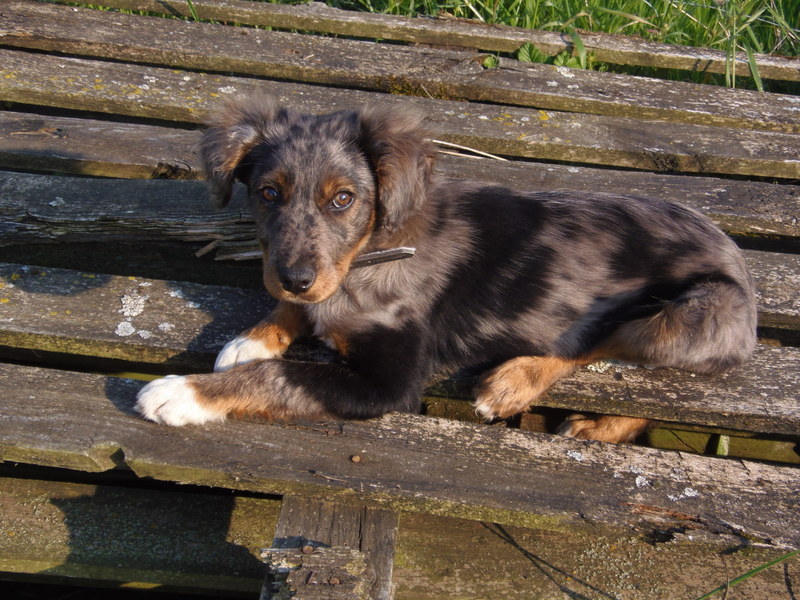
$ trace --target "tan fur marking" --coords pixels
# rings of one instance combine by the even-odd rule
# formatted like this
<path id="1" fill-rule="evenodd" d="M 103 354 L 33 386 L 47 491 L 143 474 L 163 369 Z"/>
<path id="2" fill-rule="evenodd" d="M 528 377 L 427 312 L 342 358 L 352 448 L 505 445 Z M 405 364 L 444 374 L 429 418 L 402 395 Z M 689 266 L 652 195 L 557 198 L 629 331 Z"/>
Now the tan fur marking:
<path id="1" fill-rule="evenodd" d="M 252 363 L 238 366 L 225 372 L 206 375 L 187 375 L 187 384 L 194 391 L 197 402 L 202 406 L 234 417 L 257 416 L 268 420 L 281 422 L 302 419 L 316 420 L 320 419 L 333 418 L 319 403 L 309 401 L 301 395 L 282 393 L 283 398 L 263 396 L 264 392 L 274 386 L 277 382 L 260 379 L 257 365 Z"/>
<path id="2" fill-rule="evenodd" d="M 350 180 L 343 177 L 327 177 L 320 182 L 319 187 L 319 202 L 320 206 L 325 206 L 333 199 L 335 195 L 342 191 L 351 191 L 356 185 Z"/>
<path id="3" fill-rule="evenodd" d="M 633 442 L 639 435 L 645 431 L 650 423 L 650 419 L 616 416 L 602 416 L 594 418 L 589 418 L 582 415 L 571 415 L 562 427 L 560 432 L 566 435 L 580 439 L 587 439 L 615 443 Z"/>
<path id="4" fill-rule="evenodd" d="M 289 346 L 306 328 L 305 318 L 301 308 L 281 301 L 265 320 L 242 334 L 242 335 L 261 342 L 267 346 L 274 354 L 283 354 Z"/>
<path id="5" fill-rule="evenodd" d="M 481 412 L 491 414 L 500 418 L 506 418 L 524 411 L 557 380 L 573 371 L 578 362 L 574 360 L 554 357 L 540 357 L 525 356 L 512 359 L 502 364 L 485 375 L 475 389 L 476 404 Z"/>
<path id="6" fill-rule="evenodd" d="M 347 356 L 349 352 L 349 344 L 347 339 L 345 335 L 339 332 L 329 332 L 328 335 L 339 354 L 343 356 Z"/>
<path id="7" fill-rule="evenodd" d="M 301 294 L 293 294 L 283 289 L 273 265 L 269 261 L 269 249 L 262 243 L 263 259 L 263 279 L 265 287 L 274 298 L 281 301 L 305 304 L 322 302 L 334 294 L 339 287 L 349 271 L 352 262 L 368 244 L 371 238 L 376 216 L 373 210 L 362 238 L 335 264 L 333 268 L 319 271 L 313 285 L 309 291 Z"/>

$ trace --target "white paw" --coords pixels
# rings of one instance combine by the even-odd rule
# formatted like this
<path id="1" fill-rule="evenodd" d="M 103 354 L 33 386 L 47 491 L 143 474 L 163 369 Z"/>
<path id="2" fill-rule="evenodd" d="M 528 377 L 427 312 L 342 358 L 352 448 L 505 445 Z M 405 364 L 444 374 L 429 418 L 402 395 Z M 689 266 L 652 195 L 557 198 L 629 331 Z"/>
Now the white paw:
<path id="1" fill-rule="evenodd" d="M 262 360 L 280 357 L 281 353 L 276 352 L 270 349 L 267 345 L 260 341 L 246 336 L 239 336 L 227 343 L 219 353 L 215 362 L 214 369 L 215 372 L 225 371 L 235 366 L 251 362 L 257 360 Z"/>
<path id="2" fill-rule="evenodd" d="M 472 403 L 476 414 L 484 419 L 485 421 L 490 422 L 497 418 L 498 416 L 497 412 L 491 402 L 478 399 Z"/>
<path id="3" fill-rule="evenodd" d="M 135 408 L 143 417 L 161 424 L 176 426 L 191 424 L 200 424 L 213 421 L 220 421 L 225 419 L 225 413 L 211 410 L 200 404 L 194 391 L 187 383 L 186 377 L 173 375 L 152 381 L 138 393 Z"/>

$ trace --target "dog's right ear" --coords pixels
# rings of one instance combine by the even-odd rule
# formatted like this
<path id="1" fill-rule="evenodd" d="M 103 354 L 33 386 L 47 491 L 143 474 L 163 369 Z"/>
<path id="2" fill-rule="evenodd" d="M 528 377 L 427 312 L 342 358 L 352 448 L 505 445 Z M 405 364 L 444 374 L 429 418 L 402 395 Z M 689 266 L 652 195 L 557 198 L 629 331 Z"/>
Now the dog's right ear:
<path id="1" fill-rule="evenodd" d="M 269 127 L 284 110 L 279 105 L 276 99 L 270 96 L 263 95 L 254 97 L 229 99 L 209 121 L 209 128 L 204 132 L 200 144 L 200 157 L 210 188 L 210 193 L 213 204 L 218 208 L 223 208 L 229 203 L 233 187 L 242 161 L 248 153 L 264 136 Z"/>

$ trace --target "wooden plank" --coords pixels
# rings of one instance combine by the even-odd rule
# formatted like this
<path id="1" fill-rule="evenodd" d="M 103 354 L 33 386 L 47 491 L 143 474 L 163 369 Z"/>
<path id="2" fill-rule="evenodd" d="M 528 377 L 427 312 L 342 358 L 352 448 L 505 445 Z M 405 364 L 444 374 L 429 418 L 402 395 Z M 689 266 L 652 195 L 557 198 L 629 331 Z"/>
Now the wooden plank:
<path id="1" fill-rule="evenodd" d="M 780 429 L 780 433 L 797 436 L 800 431 L 800 409 L 796 396 L 800 388 L 800 349 L 791 347 L 781 348 L 765 346 L 758 346 L 755 353 L 745 364 L 716 377 L 706 377 L 675 370 L 652 370 L 602 362 L 591 365 L 570 378 L 562 380 L 540 401 L 540 405 L 575 410 L 576 400 L 583 397 L 582 410 L 616 413 L 655 418 L 663 421 L 700 424 L 746 431 L 766 432 L 770 429 Z M 788 422 L 769 425 L 776 418 L 781 421 L 785 416 Z"/>
<path id="2" fill-rule="evenodd" d="M 142 363 L 159 364 L 175 369 L 209 369 L 219 349 L 236 334 L 261 320 L 267 313 L 272 302 L 264 291 L 151 280 L 135 277 L 119 277 L 65 270 L 22 267 L 3 263 L 0 267 L 0 306 L 4 307 L 0 325 L 0 344 L 10 347 L 124 360 Z"/>
<path id="3" fill-rule="evenodd" d="M 507 106 L 384 95 L 356 90 L 317 87 L 306 84 L 256 81 L 252 79 L 114 63 L 33 54 L 10 50 L 0 50 L 0 100 L 22 103 L 195 123 L 205 120 L 210 109 L 225 95 L 268 91 L 299 110 L 315 113 L 377 102 L 412 107 L 429 117 L 426 122 L 437 138 L 498 154 L 579 163 L 600 164 L 666 172 L 720 173 L 797 179 L 800 175 L 800 135 L 651 121 L 634 121 L 628 118 L 542 111 Z"/>
<path id="4" fill-rule="evenodd" d="M 295 6 L 272 4 L 257 4 L 234 0 L 195 0 L 193 4 L 200 19 L 333 34 L 355 37 L 394 40 L 423 44 L 467 47 L 497 52 L 513 53 L 526 43 L 532 43 L 548 56 L 574 50 L 571 41 L 561 33 L 481 23 L 464 19 L 421 17 L 413 18 L 339 10 L 318 2 Z M 633 36 L 623 36 L 582 32 L 581 39 L 586 49 L 600 61 L 615 64 L 716 73 L 724 73 L 726 69 L 726 56 L 724 52 L 706 48 L 697 48 L 650 42 Z M 191 18 L 191 12 L 186 2 L 158 0 L 103 0 L 102 6 Z M 796 58 L 756 54 L 759 71 L 761 78 L 800 81 L 800 67 Z M 749 75 L 749 63 L 744 53 L 737 53 L 737 72 L 744 76 Z"/>
<path id="5" fill-rule="evenodd" d="M 110 312 L 103 309 L 109 295 L 121 298 L 131 294 L 145 295 L 151 291 L 160 299 L 147 306 L 150 311 L 155 311 L 164 318 L 184 322 L 189 331 L 202 331 L 208 324 L 207 319 L 223 318 L 212 307 L 215 303 L 236 306 L 239 318 L 222 320 L 218 325 L 224 331 L 251 325 L 271 304 L 264 292 L 234 288 L 188 284 L 186 290 L 181 291 L 183 283 L 85 273 L 64 269 L 30 267 L 0 263 L 0 279 L 5 285 L 2 296 L 7 310 L 15 312 L 15 325 L 20 330 L 60 332 L 69 339 L 78 333 L 87 336 L 87 343 L 103 343 L 87 328 L 103 322 L 102 327 L 113 330 L 122 317 L 116 307 Z M 800 298 L 796 292 L 800 287 L 800 255 L 744 250 L 745 257 L 757 285 L 760 325 L 788 329 L 800 329 Z M 74 332 L 64 330 L 63 312 L 68 310 L 76 320 L 80 314 L 86 313 L 86 327 Z M 185 331 L 175 337 L 170 351 L 185 350 L 189 341 Z M 53 297 L 63 297 L 51 325 L 47 320 Z M 208 316 L 197 320 L 184 311 L 193 304 L 197 310 L 208 312 Z M 195 351 L 202 354 L 215 348 L 215 344 L 194 346 Z M 139 329 L 153 330 L 157 324 L 152 321 L 139 322 Z M 128 239 L 136 239 L 137 232 L 131 227 Z M 158 215 L 153 215 L 153 228 L 158 227 Z M 152 355 L 152 360 L 165 360 L 164 355 Z M 109 239 L 119 238 L 109 231 Z M 141 221 L 135 225 L 146 227 Z"/>
<path id="6" fill-rule="evenodd" d="M 261 30 L 231 28 L 224 25 L 193 23 L 28 2 L 12 2 L 3 7 L 7 30 L 0 30 L 0 43 L 16 47 L 183 68 L 250 75 L 441 98 L 484 101 L 547 109 L 712 125 L 800 133 L 800 105 L 795 97 L 721 88 L 709 90 L 708 86 L 523 63 L 505 59 L 494 69 L 483 69 L 481 54 L 410 47 Z"/>
<path id="7" fill-rule="evenodd" d="M 209 241 L 241 241 L 252 244 L 252 221 L 242 202 L 235 202 L 224 211 L 215 211 L 206 200 L 205 186 L 198 182 L 82 179 L 0 172 L 0 231 L 3 245 L 24 243 L 99 242 L 155 240 Z M 761 310 L 762 324 L 784 328 L 800 328 L 800 303 L 796 291 L 800 286 L 800 256 L 789 254 L 746 251 L 745 255 L 756 282 Z M 796 202 L 787 197 L 784 210 L 788 215 L 779 223 L 772 221 L 780 206 L 763 207 L 759 205 L 737 214 L 724 197 L 725 190 L 716 189 L 721 197 L 713 203 L 702 192 L 694 198 L 694 207 L 705 212 L 715 222 L 733 233 L 742 233 L 736 225 L 749 220 L 752 224 L 747 233 L 763 233 L 765 228 L 757 225 L 759 217 L 767 217 L 770 232 L 785 224 L 790 232 L 795 233 L 799 225 L 791 225 L 790 214 Z M 494 171 L 492 176 L 513 175 L 511 170 Z M 458 166 L 467 171 L 475 161 L 464 161 Z M 676 182 L 669 191 L 674 193 L 678 186 Z M 550 185 L 557 187 L 558 180 Z"/>
<path id="8" fill-rule="evenodd" d="M 267 552 L 280 549 L 307 549 L 346 547 L 361 553 L 369 568 L 371 581 L 365 592 L 371 600 L 391 600 L 393 596 L 392 589 L 392 575 L 398 524 L 398 516 L 389 510 L 366 506 L 352 501 L 347 503 L 319 501 L 315 498 L 289 495 L 284 497 L 272 547 Z M 340 588 L 337 593 L 345 593 Z"/>
<path id="9" fill-rule="evenodd" d="M 97 120 L 38 115 L 27 113 L 0 112 L 0 167 L 32 171 L 49 171 L 115 178 L 198 179 L 197 153 L 198 132 L 183 129 Z"/>
<path id="10" fill-rule="evenodd" d="M 357 497 L 398 510 L 443 515 L 555 531 L 638 530 L 642 536 L 674 528 L 721 539 L 741 538 L 777 547 L 796 547 L 800 542 L 800 512 L 796 511 L 797 469 L 591 442 L 397 413 L 365 422 L 338 422 L 289 426 L 233 421 L 201 427 L 169 428 L 144 421 L 133 414 L 134 396 L 142 384 L 128 380 L 2 364 L 0 381 L 10 382 L 0 399 L 0 460 L 99 471 L 123 464 L 140 477 L 270 493 L 315 493 L 319 499 Z"/>
<path id="11" fill-rule="evenodd" d="M 371 600 L 369 589 L 373 582 L 364 554 L 347 547 L 319 547 L 307 553 L 297 549 L 266 549 L 262 557 L 267 564 L 268 576 L 261 593 L 261 598 L 265 600 L 287 600 L 291 598 L 298 600 Z"/>
<path id="12" fill-rule="evenodd" d="M 109 485 L 97 485 L 0 477 L 0 526 L 4 534 L 0 539 L 0 569 L 5 580 L 12 573 L 41 573 L 50 578 L 93 579 L 127 587 L 162 588 L 200 593 L 257 594 L 264 571 L 259 550 L 270 536 L 278 515 L 278 502 L 274 500 L 215 494 L 199 494 L 186 490 L 159 490 Z"/>
<path id="13" fill-rule="evenodd" d="M 222 596 L 237 591 L 254 599 L 264 567 L 252 557 L 278 518 L 279 499 L 246 497 L 228 492 L 212 494 L 186 490 L 147 490 L 147 482 L 127 481 L 122 485 L 70 483 L 35 479 L 37 472 L 17 466 L 0 477 L 0 564 L 4 579 L 80 585 L 87 580 L 127 588 L 155 588 L 163 592 L 189 590 Z M 467 597 L 481 598 L 487 590 L 503 600 L 527 600 L 550 597 L 560 589 L 591 597 L 597 590 L 624 591 L 627 600 L 651 600 L 656 592 L 678 598 L 695 597 L 700 589 L 710 589 L 733 573 L 743 573 L 778 556 L 783 551 L 751 545 L 743 552 L 735 552 L 735 539 L 729 545 L 705 539 L 698 531 L 664 533 L 659 544 L 632 531 L 614 535 L 581 535 L 576 532 L 552 532 L 409 513 L 402 516 L 395 576 L 397 600 L 439 600 L 450 597 L 454 588 Z M 752 590 L 747 583 L 737 586 L 737 597 L 749 600 L 778 597 L 787 590 L 783 570 L 773 569 L 760 574 Z M 677 569 L 683 574 L 678 580 L 672 576 Z"/>
<path id="14" fill-rule="evenodd" d="M 534 600 L 572 598 L 578 600 L 598 599 L 653 600 L 657 598 L 697 598 L 699 594 L 728 581 L 731 573 L 744 573 L 778 555 L 754 548 L 739 553 L 731 545 L 724 555 L 710 546 L 695 532 L 665 534 L 666 543 L 643 538 L 634 531 L 620 538 L 597 535 L 576 537 L 566 532 L 556 534 L 486 523 L 460 522 L 437 522 L 426 516 L 423 527 L 413 526 L 423 518 L 416 515 L 403 515 L 396 570 L 397 600 L 449 600 L 457 593 L 459 598 L 501 598 L 505 600 Z M 781 567 L 764 571 L 735 588 L 735 597 L 741 600 L 760 600 L 783 597 L 786 591 L 786 574 Z M 401 532 L 412 528 L 414 536 L 403 536 Z"/>
<path id="15" fill-rule="evenodd" d="M 0 263 L 0 304 L 4 309 L 0 325 L 0 345 L 10 348 L 108 358 L 158 365 L 160 369 L 209 370 L 216 354 L 227 341 L 264 317 L 271 303 L 265 292 L 131 277 L 107 276 L 60 269 L 45 269 Z M 606 363 L 595 364 L 558 383 L 540 405 L 586 411 L 642 416 L 668 421 L 700 424 L 765 433 L 796 434 L 800 429 L 800 410 L 794 397 L 800 386 L 800 349 L 769 347 L 761 347 L 751 361 L 719 377 L 704 377 L 673 370 L 634 369 Z M 800 309 L 797 291 L 798 264 L 785 288 L 778 287 L 781 294 L 768 299 L 775 305 L 782 303 L 783 313 L 768 305 L 760 320 L 774 327 L 798 326 Z M 313 347 L 296 346 L 296 358 L 325 359 Z M 787 275 L 785 269 L 764 274 L 769 286 Z M 469 396 L 468 389 L 447 392 Z"/>
<path id="16" fill-rule="evenodd" d="M 781 329 L 799 329 L 800 303 L 800 255 L 750 251 L 744 251 L 745 258 L 756 283 L 759 306 L 759 325 L 763 327 L 775 327 Z"/>
<path id="17" fill-rule="evenodd" d="M 561 190 L 619 192 L 681 202 L 703 212 L 727 232 L 738 234 L 800 236 L 800 222 L 797 217 L 800 186 L 708 177 L 695 177 L 513 161 L 504 162 L 444 155 L 439 156 L 439 169 L 448 176 L 464 179 L 476 179 L 526 190 Z M 198 132 L 146 125 L 0 111 L 0 166 L 18 169 L 33 168 L 39 171 L 124 177 L 195 179 L 200 176 L 196 153 L 199 136 Z M 48 190 L 69 186 L 69 180 L 38 180 L 31 176 L 0 173 L 4 210 L 12 203 L 30 207 L 40 202 L 40 195 Z M 119 194 L 133 198 L 152 196 L 145 185 L 140 189 L 128 189 L 129 183 L 107 182 L 102 196 L 116 196 L 114 189 L 119 185 Z M 187 187 L 184 202 L 193 202 L 188 213 L 213 217 L 205 203 L 195 204 L 194 199 L 201 199 L 205 192 Z M 245 232 L 222 230 L 223 237 L 237 237 Z M 36 191 L 30 189 L 34 181 L 41 181 Z M 154 193 L 172 195 L 163 188 Z M 167 202 L 164 210 L 166 214 L 173 203 Z M 18 176 L 27 181 L 15 181 Z M 147 212 L 141 205 L 137 210 Z"/>
<path id="18" fill-rule="evenodd" d="M 6 173 L 0 175 L 0 208 L 3 219 L 0 225 L 4 245 L 12 243 L 53 241 L 74 242 L 140 240 L 208 241 L 225 239 L 251 240 L 253 236 L 252 219 L 247 208 L 240 202 L 225 211 L 217 211 L 210 206 L 207 189 L 203 183 L 160 180 L 124 180 L 80 179 Z"/>

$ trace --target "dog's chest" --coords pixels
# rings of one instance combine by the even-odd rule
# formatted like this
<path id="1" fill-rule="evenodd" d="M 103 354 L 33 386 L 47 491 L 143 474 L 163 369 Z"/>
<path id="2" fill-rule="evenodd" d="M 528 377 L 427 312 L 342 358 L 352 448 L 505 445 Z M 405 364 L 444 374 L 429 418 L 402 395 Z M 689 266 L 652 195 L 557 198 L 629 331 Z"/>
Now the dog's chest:
<path id="1" fill-rule="evenodd" d="M 383 329 L 400 329 L 409 318 L 413 318 L 416 312 L 413 301 L 414 296 L 408 294 L 408 281 L 402 291 L 395 289 L 398 281 L 390 282 L 383 277 L 360 277 L 349 277 L 343 286 L 330 298 L 323 302 L 305 306 L 307 317 L 313 328 L 314 335 L 321 339 L 341 337 L 348 338 L 364 333 L 377 332 Z"/>

